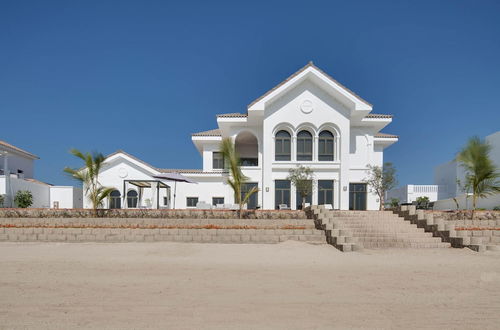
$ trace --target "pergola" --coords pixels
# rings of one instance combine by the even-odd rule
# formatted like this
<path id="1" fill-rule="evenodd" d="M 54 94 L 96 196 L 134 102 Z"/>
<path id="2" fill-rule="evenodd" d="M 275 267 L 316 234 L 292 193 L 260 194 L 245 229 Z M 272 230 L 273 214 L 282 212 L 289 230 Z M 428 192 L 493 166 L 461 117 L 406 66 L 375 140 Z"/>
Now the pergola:
<path id="1" fill-rule="evenodd" d="M 166 195 L 169 196 L 170 186 L 159 180 L 123 180 L 124 201 L 124 205 L 128 208 L 127 201 L 127 185 L 130 184 L 139 188 L 138 197 L 138 202 L 142 201 L 143 189 L 148 188 L 152 189 L 153 193 L 152 194 L 152 199 L 151 203 L 154 208 L 159 209 L 159 192 L 161 188 L 166 189 L 167 193 Z M 154 190 L 157 190 L 155 195 Z"/>

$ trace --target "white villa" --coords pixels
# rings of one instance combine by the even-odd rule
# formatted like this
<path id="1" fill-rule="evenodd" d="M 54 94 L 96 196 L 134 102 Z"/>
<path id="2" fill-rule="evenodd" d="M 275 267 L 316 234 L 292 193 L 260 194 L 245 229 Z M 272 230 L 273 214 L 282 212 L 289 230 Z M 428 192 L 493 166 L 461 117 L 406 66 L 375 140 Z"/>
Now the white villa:
<path id="1" fill-rule="evenodd" d="M 286 179 L 290 169 L 298 165 L 308 166 L 314 171 L 315 177 L 312 194 L 307 201 L 313 204 L 330 204 L 335 209 L 377 210 L 379 201 L 376 195 L 370 192 L 363 180 L 367 175 L 367 165 L 382 166 L 384 149 L 398 141 L 398 136 L 379 132 L 393 120 L 391 115 L 371 113 L 372 105 L 335 80 L 311 62 L 247 106 L 247 113 L 217 114 L 217 128 L 207 131 L 192 134 L 192 140 L 203 159 L 203 168 L 198 170 L 165 169 L 155 167 L 120 150 L 108 156 L 99 180 L 102 185 L 116 188 L 106 206 L 110 208 L 134 208 L 143 207 L 160 208 L 221 207 L 234 203 L 233 191 L 226 182 L 228 173 L 224 171 L 224 161 L 219 150 L 221 139 L 231 137 L 241 158 L 242 171 L 249 179 L 243 190 L 256 186 L 260 189 L 248 203 L 247 208 L 275 209 L 279 207 L 295 209 L 300 206 L 294 186 Z M 197 183 L 175 183 L 154 177 L 173 171 L 191 179 Z M 85 199 L 83 207 L 90 207 Z"/>
<path id="2" fill-rule="evenodd" d="M 31 192 L 33 196 L 33 203 L 31 207 L 36 208 L 81 208 L 83 205 L 83 192 L 81 188 L 69 186 L 56 186 L 34 179 L 34 162 L 40 158 L 29 152 L 11 144 L 5 141 L 0 140 L 0 193 L 4 198 L 4 203 L 0 207 L 10 207 L 15 206 L 13 202 L 15 196 L 18 191 L 27 190 Z"/>

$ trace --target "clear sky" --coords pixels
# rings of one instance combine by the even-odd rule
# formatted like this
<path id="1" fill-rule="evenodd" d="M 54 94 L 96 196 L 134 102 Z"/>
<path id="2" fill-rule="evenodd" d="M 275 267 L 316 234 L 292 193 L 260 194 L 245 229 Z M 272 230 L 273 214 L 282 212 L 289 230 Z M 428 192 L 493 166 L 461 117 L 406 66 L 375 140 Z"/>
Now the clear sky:
<path id="1" fill-rule="evenodd" d="M 96 150 L 106 154 L 122 149 L 160 168 L 201 168 L 201 158 L 190 139 L 191 133 L 216 128 L 216 113 L 245 112 L 248 104 L 311 60 L 318 66 L 374 105 L 374 113 L 394 114 L 394 121 L 383 131 L 399 135 L 401 141 L 385 150 L 385 160 L 393 162 L 397 169 L 400 183 L 429 184 L 433 182 L 433 170 L 436 165 L 451 159 L 469 136 L 476 135 L 483 137 L 500 129 L 500 1 L 299 1 L 248 1 L 244 2 L 188 1 L 4 1 L 0 3 L 0 138 L 41 157 L 36 163 L 36 178 L 54 184 L 74 184 L 62 172 L 63 167 L 81 165 L 67 152 L 72 146 L 85 151 Z"/>

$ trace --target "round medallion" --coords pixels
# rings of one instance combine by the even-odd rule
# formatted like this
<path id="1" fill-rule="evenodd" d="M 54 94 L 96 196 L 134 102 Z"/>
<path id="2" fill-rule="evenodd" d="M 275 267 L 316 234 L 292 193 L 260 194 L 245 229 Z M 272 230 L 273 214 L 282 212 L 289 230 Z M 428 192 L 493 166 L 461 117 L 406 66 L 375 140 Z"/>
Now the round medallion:
<path id="1" fill-rule="evenodd" d="M 300 106 L 301 111 L 306 114 L 308 114 L 312 112 L 314 110 L 312 102 L 309 100 L 304 100 Z"/>
<path id="2" fill-rule="evenodd" d="M 128 173 L 126 169 L 125 168 L 121 168 L 118 170 L 118 174 L 120 178 L 124 178 L 127 177 Z"/>

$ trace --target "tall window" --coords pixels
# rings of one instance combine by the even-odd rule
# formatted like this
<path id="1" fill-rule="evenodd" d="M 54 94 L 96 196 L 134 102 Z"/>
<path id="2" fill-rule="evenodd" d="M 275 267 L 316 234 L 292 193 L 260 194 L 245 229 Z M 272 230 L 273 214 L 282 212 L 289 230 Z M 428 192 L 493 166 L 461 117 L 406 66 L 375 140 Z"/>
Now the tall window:
<path id="1" fill-rule="evenodd" d="M 133 190 L 131 190 L 127 192 L 127 207 L 130 208 L 137 208 L 138 200 L 138 195 L 137 191 Z"/>
<path id="2" fill-rule="evenodd" d="M 113 190 L 110 195 L 109 200 L 109 208 L 112 209 L 120 209 L 121 207 L 121 193 L 117 190 Z"/>
<path id="3" fill-rule="evenodd" d="M 333 161 L 334 159 L 334 135 L 329 131 L 323 131 L 319 133 L 318 148 L 318 157 L 319 161 Z"/>
<path id="4" fill-rule="evenodd" d="M 290 207 L 290 181 L 288 180 L 276 180 L 275 183 L 275 207 L 276 209 L 280 209 L 280 205 L 282 205 L 288 208 Z"/>
<path id="5" fill-rule="evenodd" d="M 301 194 L 297 191 L 296 192 L 296 205 L 297 209 L 302 209 L 302 206 L 303 202 Z M 311 187 L 311 193 L 306 196 L 305 203 L 313 204 L 312 203 L 312 183 L 314 183 L 310 180 L 307 180 L 307 185 Z"/>
<path id="6" fill-rule="evenodd" d="M 312 159 L 312 134 L 307 131 L 300 131 L 297 136 L 297 160 L 302 161 L 311 161 Z"/>
<path id="7" fill-rule="evenodd" d="M 333 206 L 333 180 L 318 180 L 318 205 L 329 204 Z"/>
<path id="8" fill-rule="evenodd" d="M 224 158 L 222 152 L 213 152 L 213 169 L 224 169 Z"/>
<path id="9" fill-rule="evenodd" d="M 250 182 L 246 182 L 248 183 L 243 183 L 240 188 L 241 195 L 241 199 L 243 200 L 247 193 L 254 188 L 258 188 L 258 183 Z M 247 209 L 256 209 L 258 205 L 258 193 L 253 193 L 250 197 L 247 202 Z"/>
<path id="10" fill-rule="evenodd" d="M 283 130 L 276 132 L 275 141 L 275 160 L 278 161 L 290 161 L 291 159 L 291 137 L 289 133 Z"/>

